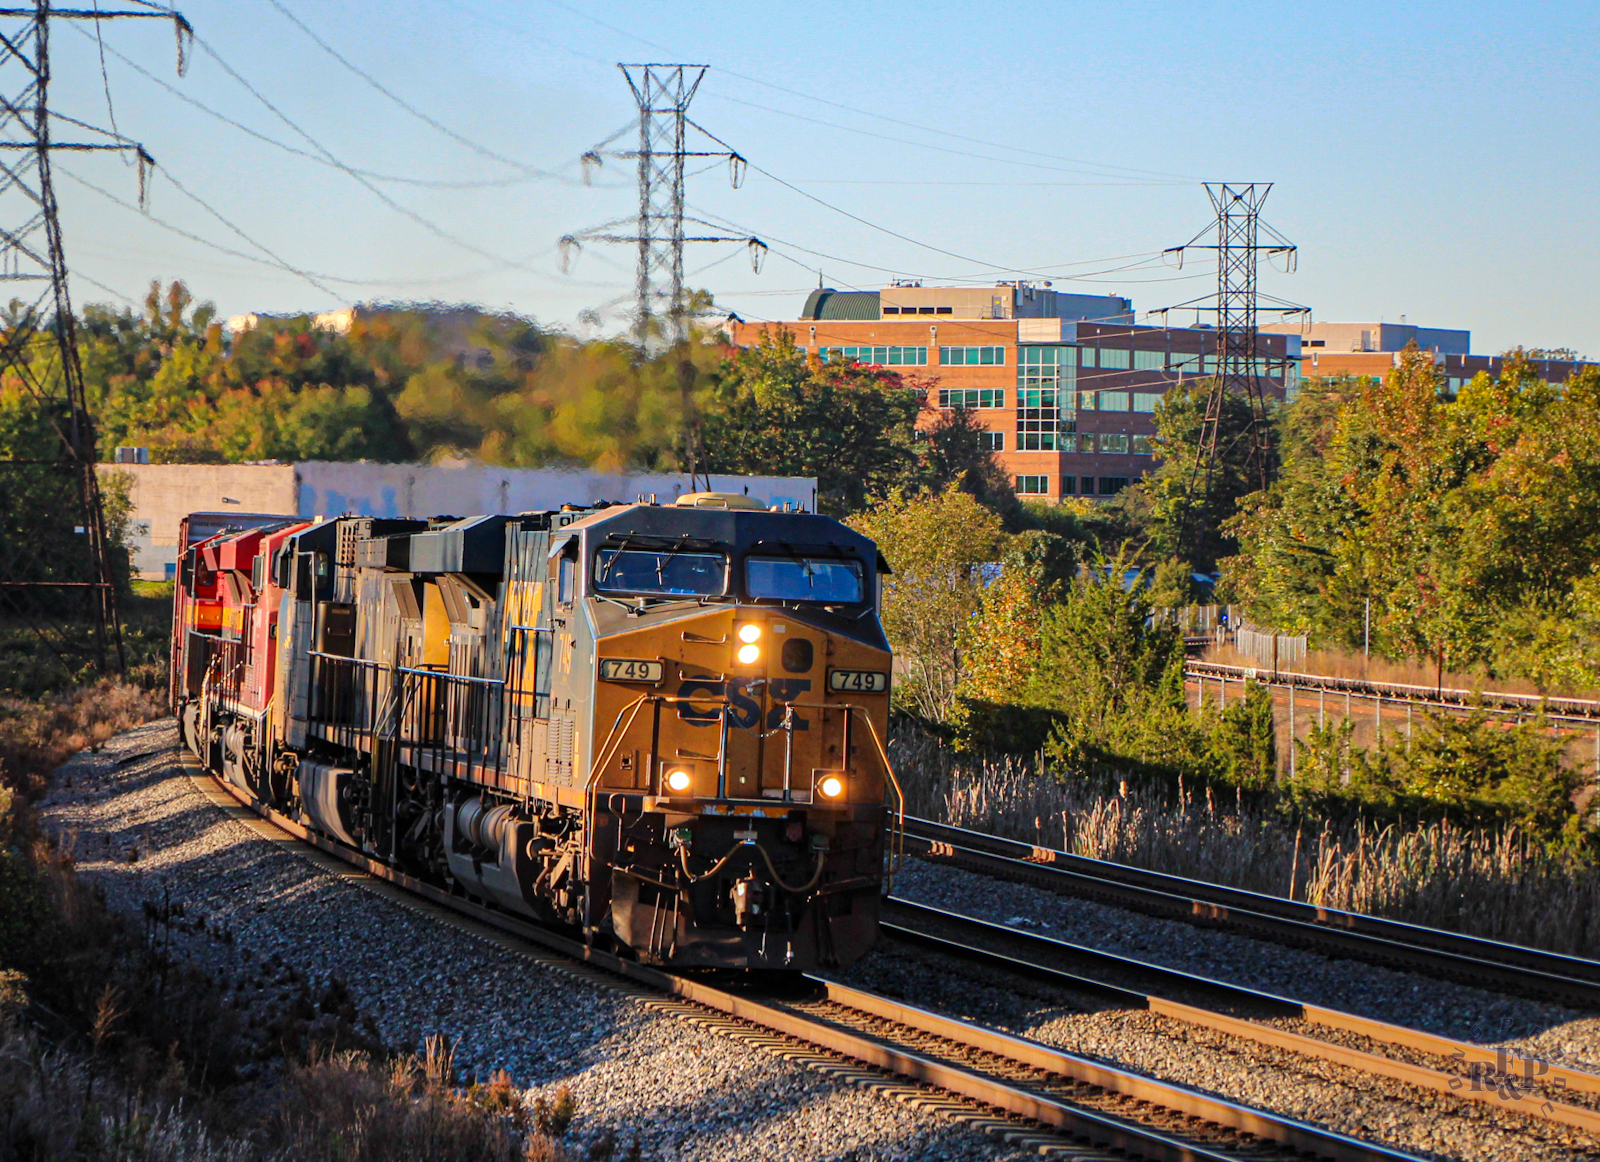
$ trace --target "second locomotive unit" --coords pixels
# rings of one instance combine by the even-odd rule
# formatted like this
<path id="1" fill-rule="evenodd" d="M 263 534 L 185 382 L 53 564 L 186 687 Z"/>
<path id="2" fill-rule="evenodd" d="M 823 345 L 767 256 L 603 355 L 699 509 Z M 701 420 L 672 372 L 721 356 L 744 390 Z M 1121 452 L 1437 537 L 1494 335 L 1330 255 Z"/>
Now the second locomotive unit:
<path id="1" fill-rule="evenodd" d="M 172 697 L 186 742 L 209 768 L 262 802 L 379 861 L 511 911 L 579 928 L 588 938 L 648 962 L 674 966 L 801 970 L 850 964 L 872 947 L 899 799 L 886 751 L 891 656 L 878 619 L 879 576 L 887 569 L 871 540 L 822 515 L 767 511 L 739 496 L 692 493 L 672 505 L 647 504 L 425 521 L 193 515 L 185 522 L 175 612 Z"/>

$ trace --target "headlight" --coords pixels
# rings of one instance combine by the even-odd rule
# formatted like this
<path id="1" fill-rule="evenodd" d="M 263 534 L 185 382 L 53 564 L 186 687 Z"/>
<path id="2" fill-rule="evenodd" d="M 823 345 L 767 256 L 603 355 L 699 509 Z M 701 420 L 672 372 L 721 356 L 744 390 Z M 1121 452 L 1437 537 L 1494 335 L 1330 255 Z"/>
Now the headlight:
<path id="1" fill-rule="evenodd" d="M 845 787 L 843 780 L 836 776 L 831 775 L 824 778 L 818 785 L 818 789 L 823 796 L 830 799 L 837 799 L 843 794 Z"/>
<path id="2" fill-rule="evenodd" d="M 737 660 L 740 664 L 747 665 L 753 664 L 759 660 L 761 652 L 759 646 L 754 644 L 746 644 L 739 647 L 736 653 Z"/>
<path id="3" fill-rule="evenodd" d="M 682 793 L 688 791 L 692 783 L 692 777 L 689 771 L 682 769 L 675 769 L 668 772 L 665 782 L 669 790 L 675 793 Z"/>
<path id="4" fill-rule="evenodd" d="M 737 636 L 742 643 L 754 643 L 760 638 L 762 630 L 760 625 L 753 623 L 747 623 L 738 627 Z"/>

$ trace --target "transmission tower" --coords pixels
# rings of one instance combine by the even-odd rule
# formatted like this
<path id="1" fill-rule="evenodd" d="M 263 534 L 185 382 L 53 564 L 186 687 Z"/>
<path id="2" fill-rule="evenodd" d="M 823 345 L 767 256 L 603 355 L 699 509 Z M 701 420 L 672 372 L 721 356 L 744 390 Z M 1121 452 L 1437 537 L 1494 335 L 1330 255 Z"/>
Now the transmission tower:
<path id="1" fill-rule="evenodd" d="M 685 214 L 686 163 L 692 158 L 722 158 L 728 160 L 730 181 L 735 189 L 742 185 L 746 159 L 688 117 L 687 110 L 708 68 L 700 64 L 618 64 L 638 105 L 638 146 L 632 150 L 592 149 L 584 155 L 585 168 L 602 164 L 605 157 L 637 161 L 639 206 L 632 235 L 614 232 L 629 221 L 621 218 L 561 238 L 563 269 L 583 242 L 597 240 L 636 247 L 633 332 L 641 347 L 676 346 L 687 340 L 689 319 L 696 310 L 684 288 L 684 247 L 685 243 L 734 242 L 746 244 L 757 273 L 767 246 L 749 235 L 685 235 L 685 222 L 719 231 L 716 225 Z M 689 149 L 688 130 L 693 129 L 721 149 Z"/>
<path id="2" fill-rule="evenodd" d="M 1217 263 L 1217 282 L 1214 302 L 1195 300 L 1159 311 L 1189 310 L 1214 316 L 1216 331 L 1215 374 L 1211 382 L 1191 473 L 1189 523 L 1204 528 L 1212 508 L 1224 402 L 1230 393 L 1247 400 L 1250 416 L 1246 430 L 1234 439 L 1248 442 L 1245 472 L 1262 489 L 1269 484 L 1276 465 L 1267 403 L 1269 378 L 1265 360 L 1259 354 L 1257 315 L 1263 310 L 1285 317 L 1309 314 L 1306 307 L 1269 297 L 1264 301 L 1258 290 L 1258 269 L 1262 256 L 1283 258 L 1286 271 L 1294 268 L 1298 248 L 1261 220 L 1261 209 L 1272 183 L 1206 183 L 1205 187 L 1217 217 L 1188 243 L 1164 252 L 1177 258 L 1179 267 L 1188 250 L 1214 251 Z M 1193 526 L 1186 531 L 1185 542 L 1192 545 Z"/>
<path id="3" fill-rule="evenodd" d="M 96 439 L 87 408 L 51 163 L 57 151 L 132 153 L 138 162 L 141 198 L 150 157 L 137 143 L 49 110 L 49 33 L 53 19 L 97 21 L 136 18 L 171 20 L 178 36 L 178 73 L 183 74 L 190 27 L 181 14 L 138 0 L 131 10 L 52 9 L 48 0 L 38 0 L 30 7 L 0 8 L 0 262 L 0 281 L 10 285 L 9 305 L 0 316 L 0 386 L 27 393 L 38 419 L 31 436 L 21 431 L 0 462 L 0 609 L 33 631 L 70 673 L 89 663 L 102 671 L 124 666 L 113 557 L 96 469 Z M 52 129 L 58 123 L 101 140 L 53 140 Z M 43 528 L 34 522 L 42 512 L 55 518 Z"/>

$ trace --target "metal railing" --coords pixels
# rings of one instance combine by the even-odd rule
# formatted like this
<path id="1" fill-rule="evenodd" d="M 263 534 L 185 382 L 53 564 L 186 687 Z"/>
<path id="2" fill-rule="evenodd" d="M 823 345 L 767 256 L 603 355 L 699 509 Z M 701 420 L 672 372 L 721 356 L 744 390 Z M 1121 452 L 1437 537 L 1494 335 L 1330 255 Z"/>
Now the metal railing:
<path id="1" fill-rule="evenodd" d="M 504 755 L 505 685 L 503 680 L 450 674 L 436 669 L 397 667 L 395 672 L 402 687 L 396 742 L 402 750 L 408 749 L 434 771 L 464 778 L 475 768 L 499 768 Z"/>

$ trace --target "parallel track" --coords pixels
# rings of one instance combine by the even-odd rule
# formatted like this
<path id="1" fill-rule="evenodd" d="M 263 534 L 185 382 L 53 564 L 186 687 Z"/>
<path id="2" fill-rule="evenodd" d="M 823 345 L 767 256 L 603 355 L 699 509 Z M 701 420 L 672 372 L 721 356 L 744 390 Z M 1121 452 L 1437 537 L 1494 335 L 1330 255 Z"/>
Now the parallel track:
<path id="1" fill-rule="evenodd" d="M 722 1024 L 745 1041 L 922 1106 L 940 1108 L 958 1120 L 1044 1154 L 1084 1158 L 1138 1157 L 1163 1162 L 1230 1162 L 1324 1158 L 1336 1162 L 1416 1162 L 1412 1155 L 1125 1070 L 818 978 L 808 978 L 812 991 L 800 1001 L 748 996 L 626 960 L 530 922 L 487 908 L 375 862 L 249 800 L 239 789 L 210 776 L 184 752 L 175 752 L 196 787 L 216 806 L 275 842 L 291 846 L 314 862 L 443 922 L 501 942 L 567 971 L 634 995 L 688 1019 Z"/>
<path id="2" fill-rule="evenodd" d="M 885 902 L 883 929 L 888 937 L 949 956 L 1081 993 L 1097 994 L 1115 1002 L 1232 1036 L 1508 1111 L 1565 1125 L 1600 1136 L 1600 1109 L 1553 1100 L 1551 1094 L 1581 1093 L 1600 1096 L 1600 1076 L 1569 1069 L 1556 1069 L 1525 1055 L 1435 1035 L 1104 952 L 892 897 Z M 1453 1066 L 1434 1068 L 1346 1046 L 1263 1023 L 1274 1018 L 1288 1018 L 1360 1036 L 1390 1050 L 1436 1058 Z"/>
<path id="3" fill-rule="evenodd" d="M 1226 929 L 1273 942 L 1311 948 L 1360 961 L 1429 974 L 1508 993 L 1600 1011 L 1600 962 L 1276 897 L 1084 857 L 912 817 L 906 817 L 906 852 L 923 858 L 1167 918 Z"/>

